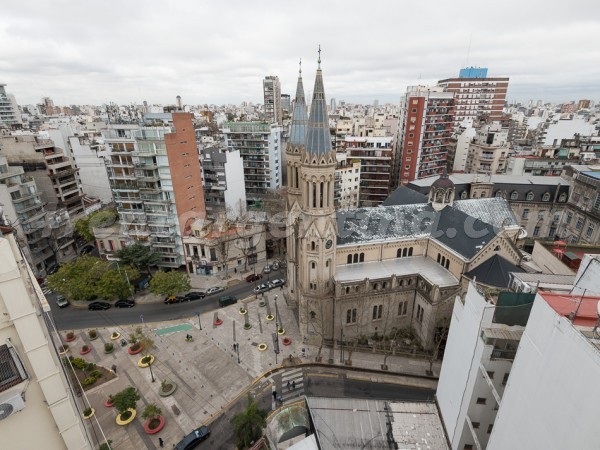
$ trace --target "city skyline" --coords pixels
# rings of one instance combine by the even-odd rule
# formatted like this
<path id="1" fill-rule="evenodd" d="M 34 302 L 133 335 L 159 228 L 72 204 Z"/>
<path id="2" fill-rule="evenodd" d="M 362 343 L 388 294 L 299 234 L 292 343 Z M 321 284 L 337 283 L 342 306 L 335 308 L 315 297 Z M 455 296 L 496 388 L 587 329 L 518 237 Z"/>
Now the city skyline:
<path id="1" fill-rule="evenodd" d="M 437 4 L 427 12 L 414 5 L 390 4 L 383 8 L 366 9 L 357 2 L 319 4 L 313 1 L 281 12 L 278 4 L 270 1 L 257 6 L 236 2 L 202 5 L 187 3 L 164 6 L 155 2 L 118 4 L 110 1 L 90 13 L 83 4 L 66 0 L 50 3 L 29 1 L 4 5 L 0 26 L 0 40 L 5 43 L 0 69 L 2 81 L 20 104 L 38 103 L 43 96 L 52 97 L 56 105 L 118 103 L 173 103 L 180 94 L 184 104 L 238 104 L 244 101 L 262 103 L 262 81 L 266 75 L 276 75 L 281 79 L 282 93 L 293 94 L 300 56 L 305 76 L 315 74 L 318 44 L 322 44 L 322 68 L 326 71 L 328 97 L 355 103 L 399 103 L 408 86 L 435 84 L 438 80 L 457 76 L 461 66 L 489 67 L 489 76 L 510 76 L 507 101 L 542 100 L 546 102 L 561 102 L 588 98 L 594 100 L 600 98 L 598 53 L 591 38 L 600 28 L 600 6 L 592 1 L 505 3 L 491 15 L 464 2 Z"/>

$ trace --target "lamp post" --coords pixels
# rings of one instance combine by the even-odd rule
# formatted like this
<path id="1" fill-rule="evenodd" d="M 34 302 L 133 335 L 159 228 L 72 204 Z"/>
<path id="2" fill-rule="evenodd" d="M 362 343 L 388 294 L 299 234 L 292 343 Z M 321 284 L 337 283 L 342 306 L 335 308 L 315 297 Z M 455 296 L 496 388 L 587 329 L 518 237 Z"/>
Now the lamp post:
<path id="1" fill-rule="evenodd" d="M 199 327 L 199 330 L 202 331 L 202 328 L 200 318 L 200 312 L 196 312 L 195 314 L 197 315 Z"/>

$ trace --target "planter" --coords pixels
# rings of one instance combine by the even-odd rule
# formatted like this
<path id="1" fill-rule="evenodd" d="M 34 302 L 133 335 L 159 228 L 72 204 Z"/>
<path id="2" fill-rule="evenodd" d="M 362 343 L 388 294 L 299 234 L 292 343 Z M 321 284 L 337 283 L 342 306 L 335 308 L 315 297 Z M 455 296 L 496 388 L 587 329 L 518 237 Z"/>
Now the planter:
<path id="1" fill-rule="evenodd" d="M 136 350 L 132 350 L 133 346 L 128 349 L 128 353 L 131 355 L 135 355 L 140 353 L 143 349 L 143 348 L 140 344 Z"/>
<path id="2" fill-rule="evenodd" d="M 266 351 L 268 347 L 267 346 L 266 344 L 262 343 L 258 345 L 258 350 L 262 352 Z"/>
<path id="3" fill-rule="evenodd" d="M 218 326 L 222 325 L 223 322 L 222 319 L 218 319 L 214 321 L 213 320 L 213 324 L 214 326 Z"/>
<path id="4" fill-rule="evenodd" d="M 105 354 L 109 354 L 113 352 L 114 351 L 114 347 L 112 347 L 109 349 L 108 350 L 105 346 L 104 352 Z"/>
<path id="5" fill-rule="evenodd" d="M 79 353 L 81 354 L 79 355 L 85 355 L 91 352 L 91 347 L 88 347 L 87 350 L 85 350 L 82 348 Z"/>
<path id="6" fill-rule="evenodd" d="M 110 337 L 111 340 L 116 340 L 120 338 L 121 336 L 121 334 L 117 332 L 113 332 Z"/>
<path id="7" fill-rule="evenodd" d="M 280 335 L 284 335 L 285 333 L 285 329 L 281 328 L 279 330 L 278 328 L 277 334 Z"/>
<path id="8" fill-rule="evenodd" d="M 116 420 L 117 424 L 122 426 L 126 425 L 130 423 L 135 419 L 136 415 L 136 410 L 131 408 L 127 410 L 127 411 L 132 414 L 126 419 L 121 419 L 121 414 L 117 415 Z"/>
<path id="9" fill-rule="evenodd" d="M 287 337 L 282 339 L 282 342 L 284 346 L 288 346 L 291 345 L 292 341 L 290 338 Z"/>
<path id="10" fill-rule="evenodd" d="M 260 301 L 259 303 L 259 307 L 264 307 L 266 306 L 266 302 L 264 301 Z"/>
<path id="11" fill-rule="evenodd" d="M 239 314 L 242 315 L 246 315 L 248 311 L 247 310 L 242 308 L 242 309 L 239 310 Z"/>
<path id="12" fill-rule="evenodd" d="M 252 325 L 250 323 L 246 323 L 245 325 L 244 323 L 244 329 L 248 330 L 252 328 Z"/>
<path id="13" fill-rule="evenodd" d="M 60 355 L 64 355 L 68 353 L 69 351 L 69 346 L 67 345 L 62 345 L 58 347 L 58 350 Z"/>
<path id="14" fill-rule="evenodd" d="M 274 316 L 271 314 L 270 314 L 266 316 L 266 320 L 268 321 L 272 321 L 274 320 Z"/>
<path id="15" fill-rule="evenodd" d="M 159 395 L 162 397 L 167 397 L 171 395 L 175 392 L 177 388 L 177 384 L 173 382 L 168 382 L 165 387 L 169 387 L 167 390 L 163 390 L 162 384 L 160 389 L 159 390 Z"/>
<path id="16" fill-rule="evenodd" d="M 87 416 L 84 412 L 83 416 L 85 420 L 89 420 L 90 418 L 94 416 L 95 412 L 95 409 L 93 408 L 91 408 L 91 412 Z"/>
<path id="17" fill-rule="evenodd" d="M 145 423 L 144 426 L 144 431 L 148 434 L 155 434 L 162 430 L 164 428 L 165 424 L 165 420 L 163 416 L 159 416 L 152 419 L 148 419 Z M 150 424 L 154 426 L 154 428 L 150 428 Z"/>
<path id="18" fill-rule="evenodd" d="M 70 337 L 68 336 L 65 337 L 65 341 L 67 342 L 71 342 L 75 341 L 77 337 L 74 335 Z"/>
<path id="19" fill-rule="evenodd" d="M 149 365 L 153 364 L 154 360 L 155 359 L 153 355 L 148 355 L 148 356 L 150 359 L 151 360 L 147 363 L 142 362 L 146 357 L 147 356 L 142 357 L 138 362 L 138 366 L 141 368 L 145 368 L 151 366 Z"/>
<path id="20" fill-rule="evenodd" d="M 104 406 L 109 408 L 114 406 L 114 403 L 110 403 L 110 399 L 106 399 L 104 403 Z"/>
<path id="21" fill-rule="evenodd" d="M 92 332 L 90 332 L 92 331 L 88 332 L 88 336 L 90 341 L 94 341 L 94 340 L 98 339 L 99 336 L 97 332 L 96 331 Z"/>

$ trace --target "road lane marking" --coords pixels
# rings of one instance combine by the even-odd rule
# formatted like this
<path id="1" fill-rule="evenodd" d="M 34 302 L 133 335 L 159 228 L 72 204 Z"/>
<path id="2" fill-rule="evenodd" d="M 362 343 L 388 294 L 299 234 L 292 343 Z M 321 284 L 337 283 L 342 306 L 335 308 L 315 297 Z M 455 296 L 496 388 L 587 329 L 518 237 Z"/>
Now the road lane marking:
<path id="1" fill-rule="evenodd" d="M 333 378 L 337 378 L 339 375 L 340 374 L 322 373 L 306 373 L 305 376 L 308 377 L 318 377 Z"/>

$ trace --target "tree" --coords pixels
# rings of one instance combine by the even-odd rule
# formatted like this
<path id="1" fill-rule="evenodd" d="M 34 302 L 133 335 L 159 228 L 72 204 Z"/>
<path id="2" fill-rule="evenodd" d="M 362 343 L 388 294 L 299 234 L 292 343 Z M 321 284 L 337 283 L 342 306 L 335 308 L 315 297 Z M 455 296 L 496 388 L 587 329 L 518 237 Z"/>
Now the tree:
<path id="1" fill-rule="evenodd" d="M 435 333 L 433 342 L 434 346 L 431 354 L 429 358 L 429 369 L 427 372 L 428 375 L 433 375 L 433 364 L 438 358 L 441 344 L 445 342 L 448 336 L 449 329 L 450 323 L 450 318 L 446 317 L 438 322 Z"/>
<path id="2" fill-rule="evenodd" d="M 137 401 L 141 398 L 140 397 L 135 388 L 131 386 L 119 392 L 113 396 L 113 402 L 115 407 L 119 412 L 121 414 L 125 413 L 129 409 L 135 409 Z"/>
<path id="3" fill-rule="evenodd" d="M 129 266 L 127 266 L 117 270 L 111 269 L 104 273 L 98 284 L 99 297 L 109 300 L 114 300 L 122 298 L 127 298 L 133 294 L 133 289 L 128 280 L 139 278 L 139 272 L 135 269 Z M 123 274 L 126 273 L 127 277 Z"/>
<path id="4" fill-rule="evenodd" d="M 113 210 L 97 210 L 82 218 L 76 221 L 75 225 L 75 229 L 82 238 L 89 242 L 95 239 L 93 232 L 93 227 L 106 227 L 112 225 L 118 217 L 118 213 Z"/>
<path id="5" fill-rule="evenodd" d="M 149 420 L 153 419 L 162 415 L 162 411 L 156 404 L 152 403 L 146 406 L 142 414 L 142 418 Z"/>
<path id="6" fill-rule="evenodd" d="M 154 276 L 150 282 L 150 290 L 153 294 L 164 295 L 173 295 L 180 292 L 189 291 L 191 287 L 189 276 L 183 273 L 174 271 L 168 272 L 158 271 Z"/>
<path id="7" fill-rule="evenodd" d="M 120 259 L 123 263 L 127 264 L 141 271 L 145 271 L 149 273 L 149 266 L 155 266 L 161 259 L 160 255 L 152 250 L 153 249 L 138 242 L 133 243 L 115 252 L 115 256 Z"/>
<path id="8" fill-rule="evenodd" d="M 234 433 L 236 441 L 236 445 L 240 448 L 246 448 L 248 447 L 262 436 L 262 430 L 266 425 L 266 417 L 267 413 L 259 408 L 255 399 L 248 395 L 248 403 L 244 411 L 234 416 L 231 421 L 234 429 Z"/>

